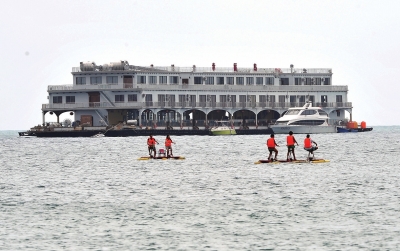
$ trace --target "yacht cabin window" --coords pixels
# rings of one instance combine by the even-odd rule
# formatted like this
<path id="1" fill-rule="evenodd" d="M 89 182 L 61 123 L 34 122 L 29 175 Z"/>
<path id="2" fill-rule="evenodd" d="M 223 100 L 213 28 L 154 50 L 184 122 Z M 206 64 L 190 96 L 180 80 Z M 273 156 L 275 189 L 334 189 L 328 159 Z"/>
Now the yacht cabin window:
<path id="1" fill-rule="evenodd" d="M 298 120 L 300 121 L 295 121 L 288 124 L 291 125 L 312 125 L 314 126 L 321 125 L 326 121 L 324 120 Z"/>
<path id="2" fill-rule="evenodd" d="M 328 116 L 328 115 L 325 111 L 321 110 L 318 110 L 318 113 L 323 116 Z"/>
<path id="3" fill-rule="evenodd" d="M 288 110 L 286 114 L 284 115 L 298 115 L 301 110 L 299 109 L 291 109 L 293 110 Z"/>
<path id="4" fill-rule="evenodd" d="M 317 114 L 317 111 L 315 110 L 305 110 L 299 115 L 312 115 Z"/>

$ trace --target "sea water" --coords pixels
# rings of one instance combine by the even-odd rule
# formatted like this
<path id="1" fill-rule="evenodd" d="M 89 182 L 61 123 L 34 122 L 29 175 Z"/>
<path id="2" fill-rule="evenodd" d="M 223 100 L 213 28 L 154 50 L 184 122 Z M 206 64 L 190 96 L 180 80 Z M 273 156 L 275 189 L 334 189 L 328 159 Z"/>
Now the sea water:
<path id="1" fill-rule="evenodd" d="M 331 160 L 327 163 L 315 164 L 308 163 L 294 164 L 253 164 L 258 160 L 267 158 L 266 141 L 270 135 L 230 136 L 172 136 L 174 156 L 185 156 L 186 160 L 158 160 L 138 161 L 139 156 L 147 156 L 146 137 L 94 138 L 20 138 L 15 131 L 0 131 L 0 250 L 255 250 L 400 250 L 400 127 L 375 127 L 372 132 L 333 134 L 314 134 L 311 138 L 318 143 L 319 148 L 315 153 L 315 157 Z M 276 135 L 279 150 L 278 159 L 286 159 L 285 135 Z M 300 147 L 296 147 L 296 158 L 305 159 L 308 153 Z M 305 135 L 294 135 L 301 146 Z M 155 136 L 162 147 L 165 136 Z"/>

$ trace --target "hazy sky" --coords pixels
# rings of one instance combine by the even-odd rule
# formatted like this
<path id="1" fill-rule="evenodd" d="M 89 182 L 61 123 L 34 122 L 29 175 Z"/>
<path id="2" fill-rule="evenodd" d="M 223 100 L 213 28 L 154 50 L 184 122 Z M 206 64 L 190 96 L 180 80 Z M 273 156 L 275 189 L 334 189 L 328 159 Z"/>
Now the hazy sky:
<path id="1" fill-rule="evenodd" d="M 0 5 L 0 55 L 1 89 L 0 130 L 25 130 L 42 122 L 41 105 L 48 102 L 47 85 L 72 84 L 71 68 L 79 66 L 80 61 L 93 61 L 100 64 L 126 59 L 132 65 L 187 66 L 210 67 L 213 61 L 217 67 L 231 67 L 235 62 L 240 67 L 251 67 L 254 62 L 261 68 L 289 68 L 291 63 L 297 68 L 333 68 L 333 85 L 349 85 L 349 101 L 353 103 L 353 120 L 366 121 L 368 125 L 400 125 L 399 96 L 400 83 L 396 74 L 400 72 L 400 1 L 342 1 L 316 0 L 302 1 L 296 0 L 252 1 L 217 0 L 119 1 L 87 0 L 81 1 L 1 0 Z M 56 121 L 49 116 L 45 120 Z"/>

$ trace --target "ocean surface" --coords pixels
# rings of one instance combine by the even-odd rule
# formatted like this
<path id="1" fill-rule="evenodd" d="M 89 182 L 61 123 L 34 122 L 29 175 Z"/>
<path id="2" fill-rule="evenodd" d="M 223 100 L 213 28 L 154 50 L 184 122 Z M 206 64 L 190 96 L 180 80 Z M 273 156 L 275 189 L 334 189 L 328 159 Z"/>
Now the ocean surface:
<path id="1" fill-rule="evenodd" d="M 311 137 L 321 148 L 315 152 L 315 157 L 331 160 L 327 163 L 313 164 L 309 163 L 253 164 L 258 160 L 267 158 L 266 141 L 270 135 L 232 136 L 172 136 L 174 156 L 185 156 L 186 160 L 156 160 L 138 161 L 139 156 L 147 156 L 146 137 L 104 138 L 20 138 L 16 131 L 0 131 L 0 250 L 400 250 L 400 126 L 388 127 L 375 127 L 372 132 L 337 134 L 316 134 Z M 285 135 L 276 135 L 280 159 L 286 158 Z M 297 159 L 305 159 L 307 152 L 296 146 Z M 300 144 L 306 135 L 294 135 Z M 154 136 L 160 143 L 164 142 L 165 136 Z"/>

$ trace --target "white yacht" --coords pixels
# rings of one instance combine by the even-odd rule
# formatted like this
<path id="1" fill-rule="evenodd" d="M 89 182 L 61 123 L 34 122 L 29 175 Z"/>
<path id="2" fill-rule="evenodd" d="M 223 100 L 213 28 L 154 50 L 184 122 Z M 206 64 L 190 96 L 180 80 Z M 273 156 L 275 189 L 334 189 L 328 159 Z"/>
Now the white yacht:
<path id="1" fill-rule="evenodd" d="M 329 118 L 328 114 L 323 110 L 319 107 L 313 107 L 312 102 L 308 101 L 303 107 L 299 107 L 289 108 L 287 112 L 282 117 L 277 120 L 275 124 L 271 126 L 272 130 L 277 134 L 287 134 L 291 131 L 296 134 L 303 134 L 326 133 L 336 133 L 336 125 L 332 125 L 328 124 Z"/>

